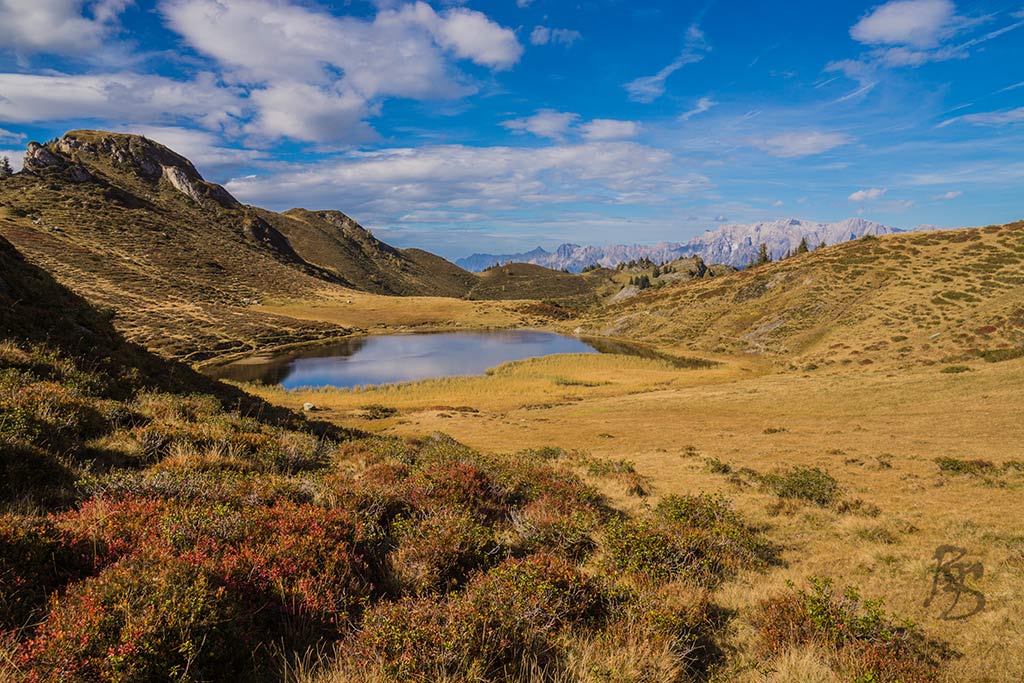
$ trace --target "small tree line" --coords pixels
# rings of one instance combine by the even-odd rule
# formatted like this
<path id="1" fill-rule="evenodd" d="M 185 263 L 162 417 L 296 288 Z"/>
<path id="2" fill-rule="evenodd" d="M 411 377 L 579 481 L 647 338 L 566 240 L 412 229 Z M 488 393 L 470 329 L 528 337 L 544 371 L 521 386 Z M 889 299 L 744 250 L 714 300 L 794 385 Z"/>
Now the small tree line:
<path id="1" fill-rule="evenodd" d="M 8 178 L 14 174 L 14 171 L 9 158 L 6 156 L 0 156 L 0 179 Z"/>

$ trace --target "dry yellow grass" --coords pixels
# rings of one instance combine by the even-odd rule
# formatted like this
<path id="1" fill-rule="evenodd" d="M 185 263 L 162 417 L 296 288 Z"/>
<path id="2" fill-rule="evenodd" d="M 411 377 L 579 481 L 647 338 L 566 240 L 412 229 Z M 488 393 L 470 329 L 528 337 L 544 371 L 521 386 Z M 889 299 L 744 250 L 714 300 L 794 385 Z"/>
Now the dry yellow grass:
<path id="1" fill-rule="evenodd" d="M 639 509 L 670 493 L 722 492 L 784 548 L 785 565 L 763 574 L 747 574 L 719 589 L 717 601 L 744 614 L 769 593 L 810 576 L 828 576 L 860 587 L 865 595 L 884 597 L 888 608 L 920 624 L 929 633 L 948 641 L 962 656 L 947 665 L 944 681 L 1024 681 L 1024 535 L 1022 531 L 1024 472 L 1000 469 L 991 476 L 943 474 L 934 461 L 935 457 L 982 458 L 998 465 L 1024 460 L 1024 424 L 1020 390 L 1024 383 L 1024 361 L 967 363 L 971 371 L 948 375 L 937 365 L 899 371 L 844 368 L 828 373 L 770 372 L 768 364 L 752 359 L 731 359 L 711 370 L 679 370 L 656 361 L 618 356 L 557 356 L 503 365 L 489 376 L 428 381 L 350 391 L 256 389 L 261 396 L 292 407 L 309 400 L 324 410 L 321 415 L 363 428 L 411 436 L 441 430 L 474 447 L 501 452 L 551 445 L 588 451 L 596 458 L 629 459 L 650 484 L 651 498 L 630 496 L 621 480 L 607 479 L 599 487 L 624 508 Z M 762 472 L 795 464 L 823 467 L 840 481 L 845 500 L 861 499 L 881 509 L 877 517 L 798 505 L 773 515 L 775 496 L 730 475 L 712 472 L 705 459 L 715 458 L 736 470 L 746 467 Z M 965 562 L 981 564 L 981 576 L 968 576 L 965 585 L 984 594 L 985 610 L 962 620 L 942 618 L 954 596 L 940 590 L 929 606 L 936 549 L 946 544 L 966 549 Z M 771 665 L 770 681 L 835 680 L 824 659 L 811 651 L 796 651 Z M 753 628 L 740 617 L 732 635 L 737 651 L 730 680 L 762 681 L 765 664 L 752 657 Z M 361 420 L 359 408 L 372 402 L 398 408 L 399 416 L 384 420 Z M 975 596 L 965 591 L 960 606 L 973 607 Z M 444 407 L 471 407 L 479 412 L 465 412 Z"/>
<path id="2" fill-rule="evenodd" d="M 528 322 L 516 309 L 517 302 L 484 302 L 438 297 L 402 297 L 384 296 L 334 288 L 326 288 L 311 300 L 279 300 L 267 301 L 252 310 L 301 320 L 325 322 L 351 329 L 369 331 L 396 331 L 413 329 L 492 328 L 510 327 Z"/>

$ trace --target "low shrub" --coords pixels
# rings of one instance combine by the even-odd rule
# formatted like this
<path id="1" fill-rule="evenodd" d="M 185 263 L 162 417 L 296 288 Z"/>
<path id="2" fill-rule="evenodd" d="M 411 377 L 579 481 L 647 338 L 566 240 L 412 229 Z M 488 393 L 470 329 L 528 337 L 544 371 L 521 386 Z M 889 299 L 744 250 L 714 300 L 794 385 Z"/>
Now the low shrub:
<path id="1" fill-rule="evenodd" d="M 134 558 L 106 569 L 97 577 L 75 584 L 67 593 L 58 597 L 34 637 L 24 644 L 19 654 L 19 665 L 30 670 L 28 681 L 84 681 L 219 680 L 237 678 L 237 672 L 251 669 L 256 634 L 252 628 L 252 614 L 232 598 L 226 588 L 203 569 L 180 558 L 159 556 Z"/>
<path id="2" fill-rule="evenodd" d="M 839 482 L 826 471 L 816 467 L 795 466 L 787 470 L 780 470 L 760 476 L 762 485 L 780 498 L 794 499 L 812 503 L 824 507 L 837 501 L 839 494 Z"/>
<path id="3" fill-rule="evenodd" d="M 979 459 L 963 459 L 951 457 L 941 457 L 934 459 L 940 470 L 940 471 L 953 474 L 980 475 L 997 473 L 997 468 L 995 464 L 990 461 Z"/>
<path id="4" fill-rule="evenodd" d="M 392 603 L 383 603 L 368 610 L 355 639 L 347 648 L 349 656 L 370 661 L 387 680 L 438 680 L 448 676 L 461 680 L 515 679 L 515 669 L 523 663 L 543 663 L 559 658 L 558 635 L 574 627 L 600 619 L 604 611 L 605 599 L 600 589 L 570 563 L 548 554 L 535 554 L 524 558 L 508 559 L 486 572 L 477 574 L 464 591 L 443 602 L 420 598 L 408 598 Z"/>
<path id="5" fill-rule="evenodd" d="M 601 516 L 593 508 L 577 506 L 550 495 L 542 496 L 513 511 L 510 516 L 510 528 L 514 538 L 513 543 L 521 550 L 527 552 L 545 551 L 563 555 L 575 559 L 580 559 L 594 547 L 593 533 Z"/>
<path id="6" fill-rule="evenodd" d="M 398 592 L 420 595 L 436 592 L 444 592 L 462 584 L 473 570 L 483 566 L 496 557 L 500 549 L 494 537 L 493 529 L 480 524 L 472 514 L 459 508 L 440 507 L 431 509 L 412 518 L 399 518 L 393 525 L 392 529 L 398 545 L 389 557 Z"/>
<path id="7" fill-rule="evenodd" d="M 85 575 L 92 568 L 88 545 L 69 543 L 67 538 L 51 521 L 20 515 L 2 514 L 0 518 L 0 631 L 21 628 L 44 607 L 48 596 L 71 581 Z"/>
<path id="8" fill-rule="evenodd" d="M 848 680 L 884 683 L 922 683 L 936 680 L 942 660 L 950 655 L 948 648 L 924 636 L 912 622 L 901 620 L 884 612 L 881 601 L 862 599 L 856 589 L 850 588 L 839 594 L 830 581 L 811 578 L 810 590 L 796 589 L 769 598 L 760 603 L 751 619 L 759 632 L 761 654 L 770 657 L 778 656 L 791 647 L 812 644 L 818 645 L 832 657 L 834 666 L 844 672 Z"/>
<path id="9" fill-rule="evenodd" d="M 363 413 L 362 417 L 369 420 L 375 420 L 386 419 L 397 415 L 399 411 L 395 408 L 379 404 L 369 404 L 361 407 Z"/>

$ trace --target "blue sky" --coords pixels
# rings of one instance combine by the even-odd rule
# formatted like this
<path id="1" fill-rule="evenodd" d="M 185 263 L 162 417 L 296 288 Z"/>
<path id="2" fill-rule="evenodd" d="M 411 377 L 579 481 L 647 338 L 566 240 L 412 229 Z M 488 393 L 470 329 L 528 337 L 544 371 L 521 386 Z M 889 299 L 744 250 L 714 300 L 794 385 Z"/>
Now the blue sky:
<path id="1" fill-rule="evenodd" d="M 475 251 L 506 251 L 570 241 L 581 243 L 682 241 L 723 222 L 742 223 L 793 216 L 824 221 L 861 216 L 899 227 L 1001 224 L 1024 216 L 1024 1 L 895 0 L 885 3 L 593 0 L 490 0 L 486 2 L 300 2 L 296 0 L 0 0 L 0 152 L 17 160 L 26 142 L 85 127 L 141 132 L 190 157 L 207 178 L 224 184 L 241 200 L 270 208 L 339 208 L 398 246 L 420 246 L 454 258 Z"/>

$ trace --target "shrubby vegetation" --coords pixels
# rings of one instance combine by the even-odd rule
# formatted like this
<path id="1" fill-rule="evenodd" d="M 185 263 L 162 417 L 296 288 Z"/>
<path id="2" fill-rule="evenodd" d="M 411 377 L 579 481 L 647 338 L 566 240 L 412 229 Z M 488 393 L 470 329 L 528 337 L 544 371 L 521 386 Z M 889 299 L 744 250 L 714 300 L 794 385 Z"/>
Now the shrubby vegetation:
<path id="1" fill-rule="evenodd" d="M 839 593 L 830 580 L 811 578 L 809 591 L 792 586 L 789 592 L 770 597 L 761 603 L 753 619 L 760 635 L 762 654 L 769 657 L 779 655 L 792 646 L 817 645 L 828 655 L 835 670 L 843 675 L 843 679 L 861 683 L 923 683 L 936 680 L 941 662 L 952 654 L 942 645 L 925 637 L 913 623 L 885 613 L 880 600 L 864 600 L 855 588 L 850 587 Z"/>

